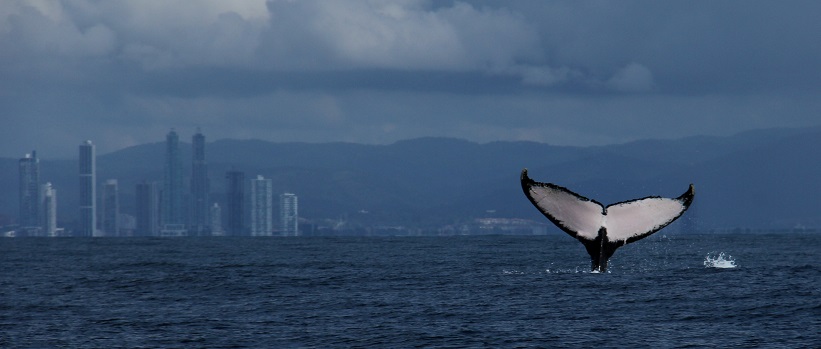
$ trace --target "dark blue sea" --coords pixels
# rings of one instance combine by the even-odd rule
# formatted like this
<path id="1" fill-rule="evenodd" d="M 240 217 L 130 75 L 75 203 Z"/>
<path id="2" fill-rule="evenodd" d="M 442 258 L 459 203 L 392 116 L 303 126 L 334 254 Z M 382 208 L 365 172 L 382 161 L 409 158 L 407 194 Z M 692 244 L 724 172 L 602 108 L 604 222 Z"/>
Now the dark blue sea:
<path id="1" fill-rule="evenodd" d="M 821 348 L 821 234 L 767 234 L 665 235 L 661 233 L 619 249 L 611 259 L 609 273 L 589 273 L 589 258 L 581 244 L 563 234 L 540 236 L 210 238 L 0 238 L 0 348 L 555 348 L 610 347 L 650 348 L 781 347 Z"/>

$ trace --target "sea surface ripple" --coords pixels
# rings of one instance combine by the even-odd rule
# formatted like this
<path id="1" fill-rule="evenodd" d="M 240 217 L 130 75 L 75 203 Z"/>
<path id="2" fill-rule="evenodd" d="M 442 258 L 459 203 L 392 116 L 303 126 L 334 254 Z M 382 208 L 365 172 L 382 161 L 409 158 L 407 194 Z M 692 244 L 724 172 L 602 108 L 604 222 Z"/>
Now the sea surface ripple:
<path id="1" fill-rule="evenodd" d="M 607 273 L 589 273 L 589 259 L 583 247 L 568 236 L 340 237 L 254 238 L 32 238 L 0 239 L 0 348 L 325 348 L 490 347 L 494 348 L 595 347 L 679 348 L 690 347 L 821 347 L 821 268 L 817 262 L 820 234 L 756 234 L 692 235 L 654 236 L 617 250 Z M 732 255 L 734 268 L 710 268 L 704 260 L 721 254 Z"/>

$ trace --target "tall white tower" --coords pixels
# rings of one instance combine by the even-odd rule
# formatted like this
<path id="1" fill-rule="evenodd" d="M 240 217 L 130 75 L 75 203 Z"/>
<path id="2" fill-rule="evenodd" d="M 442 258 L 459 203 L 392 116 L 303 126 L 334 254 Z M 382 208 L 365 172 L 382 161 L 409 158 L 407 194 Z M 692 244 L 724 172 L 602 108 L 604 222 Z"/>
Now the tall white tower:
<path id="1" fill-rule="evenodd" d="M 57 236 L 57 201 L 56 203 L 57 198 L 56 189 L 54 189 L 51 183 L 48 182 L 42 186 L 42 205 L 44 222 L 43 227 L 45 235 L 51 237 Z"/>
<path id="2" fill-rule="evenodd" d="M 221 208 L 216 201 L 210 209 L 210 229 L 212 236 L 222 236 L 226 234 L 223 228 L 221 218 L 222 212 Z"/>

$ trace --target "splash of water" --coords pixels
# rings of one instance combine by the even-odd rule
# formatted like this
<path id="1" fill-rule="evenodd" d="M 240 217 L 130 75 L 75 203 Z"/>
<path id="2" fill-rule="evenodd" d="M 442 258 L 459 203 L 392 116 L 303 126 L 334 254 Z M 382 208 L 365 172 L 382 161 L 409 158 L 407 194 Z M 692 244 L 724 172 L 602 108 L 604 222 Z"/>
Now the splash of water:
<path id="1" fill-rule="evenodd" d="M 713 253 L 708 253 L 703 263 L 705 267 L 710 268 L 733 268 L 737 267 L 735 260 L 732 256 L 723 252 L 717 254 Z"/>
<path id="2" fill-rule="evenodd" d="M 597 274 L 601 272 L 597 270 L 592 271 L 587 267 L 581 267 L 577 266 L 572 269 L 567 268 L 563 268 L 545 269 L 544 273 L 549 274 L 570 274 L 589 273 L 593 273 Z M 604 273 L 610 273 L 610 270 L 608 270 Z"/>

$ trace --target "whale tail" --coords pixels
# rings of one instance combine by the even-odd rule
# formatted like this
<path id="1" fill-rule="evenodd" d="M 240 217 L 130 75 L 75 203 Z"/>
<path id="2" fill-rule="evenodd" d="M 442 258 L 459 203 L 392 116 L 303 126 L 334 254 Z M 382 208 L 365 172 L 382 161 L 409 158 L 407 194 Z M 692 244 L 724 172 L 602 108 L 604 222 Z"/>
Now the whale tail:
<path id="1" fill-rule="evenodd" d="M 528 177 L 526 168 L 522 170 L 521 177 L 521 185 L 526 196 L 540 212 L 563 231 L 580 241 L 585 247 L 591 258 L 592 271 L 605 271 L 609 259 L 617 248 L 644 238 L 660 230 L 680 217 L 689 207 L 694 197 L 694 187 L 692 183 L 686 192 L 677 198 L 663 198 L 655 196 L 615 203 L 607 206 L 573 192 L 566 188 L 550 183 L 537 182 Z"/>

